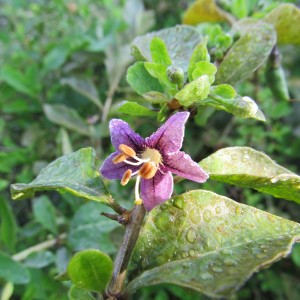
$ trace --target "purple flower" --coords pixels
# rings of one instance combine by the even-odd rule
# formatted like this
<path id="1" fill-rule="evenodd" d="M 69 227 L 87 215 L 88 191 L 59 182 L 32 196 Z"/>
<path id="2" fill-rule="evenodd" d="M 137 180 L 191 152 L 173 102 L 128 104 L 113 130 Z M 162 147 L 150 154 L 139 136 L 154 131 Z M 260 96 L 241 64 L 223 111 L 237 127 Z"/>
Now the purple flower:
<path id="1" fill-rule="evenodd" d="M 136 176 L 135 197 L 135 204 L 143 204 L 148 211 L 152 210 L 154 207 L 170 198 L 173 190 L 173 178 L 171 173 L 201 183 L 205 182 L 208 178 L 208 174 L 195 162 L 191 158 L 190 156 L 179 150 L 181 149 L 184 135 L 184 126 L 189 116 L 189 112 L 178 112 L 169 118 L 164 125 L 149 137 L 145 139 L 134 132 L 126 122 L 118 119 L 114 119 L 110 121 L 110 130 L 112 143 L 116 150 L 104 162 L 100 170 L 103 176 L 109 179 L 121 179 L 121 185 L 127 184 L 131 177 Z M 140 184 L 141 193 L 139 193 L 139 186 Z"/>

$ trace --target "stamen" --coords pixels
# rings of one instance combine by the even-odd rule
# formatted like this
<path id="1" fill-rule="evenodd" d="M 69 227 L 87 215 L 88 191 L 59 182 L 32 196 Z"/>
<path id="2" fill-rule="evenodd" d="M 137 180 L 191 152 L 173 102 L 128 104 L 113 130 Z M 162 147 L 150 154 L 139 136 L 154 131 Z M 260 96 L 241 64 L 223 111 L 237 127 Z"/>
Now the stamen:
<path id="1" fill-rule="evenodd" d="M 143 178 L 146 179 L 150 179 L 154 177 L 157 171 L 157 167 L 152 164 L 154 163 L 150 162 L 146 162 L 140 169 L 139 171 L 139 175 Z"/>
<path id="2" fill-rule="evenodd" d="M 136 152 L 130 147 L 124 144 L 120 144 L 119 146 L 119 150 L 122 151 L 122 152 L 130 157 L 136 157 Z"/>
<path id="3" fill-rule="evenodd" d="M 142 200 L 140 197 L 139 192 L 139 188 L 140 180 L 141 176 L 139 175 L 138 175 L 136 180 L 135 189 L 135 199 L 134 203 L 137 205 L 141 205 L 143 201 Z"/>
<path id="4" fill-rule="evenodd" d="M 117 164 L 126 160 L 127 157 L 128 159 L 128 155 L 127 155 L 123 153 L 122 153 L 118 155 L 112 159 L 112 162 L 115 164 Z"/>
<path id="5" fill-rule="evenodd" d="M 129 181 L 132 175 L 132 172 L 129 168 L 123 175 L 121 182 L 121 183 L 122 186 L 126 185 Z"/>

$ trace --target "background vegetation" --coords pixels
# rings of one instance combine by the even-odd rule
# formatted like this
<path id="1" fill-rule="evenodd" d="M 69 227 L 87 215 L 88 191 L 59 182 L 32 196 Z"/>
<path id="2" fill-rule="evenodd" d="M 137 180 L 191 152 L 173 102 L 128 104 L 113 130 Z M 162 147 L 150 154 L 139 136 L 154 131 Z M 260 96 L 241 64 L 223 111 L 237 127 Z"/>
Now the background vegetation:
<path id="1" fill-rule="evenodd" d="M 9 299 L 67 299 L 68 284 L 57 281 L 53 277 L 65 270 L 69 259 L 76 251 L 92 247 L 99 249 L 114 256 L 122 234 L 122 227 L 98 214 L 108 209 L 96 203 L 84 202 L 71 195 L 52 192 L 27 201 L 11 202 L 9 184 L 16 182 L 29 182 L 34 179 L 41 169 L 56 158 L 86 146 L 93 146 L 101 163 L 112 150 L 107 123 L 113 116 L 127 120 L 142 136 L 147 136 L 157 128 L 157 119 L 132 118 L 120 112 L 118 108 L 123 100 L 133 99 L 143 101 L 129 87 L 125 78 L 127 68 L 133 61 L 130 52 L 130 44 L 135 37 L 151 30 L 156 30 L 180 24 L 189 1 L 91 0 L 66 0 L 40 1 L 11 0 L 0 2 L 0 105 L 1 109 L 0 128 L 0 251 L 23 263 L 23 270 L 16 269 L 17 278 L 0 272 L 0 277 L 11 280 L 0 279 L 2 286 L 2 300 Z M 231 146 L 249 146 L 265 152 L 280 164 L 300 174 L 300 68 L 300 46 L 286 45 L 279 48 L 282 58 L 282 67 L 286 76 L 291 101 L 283 100 L 274 92 L 274 87 L 265 74 L 268 66 L 264 66 L 249 79 L 235 86 L 240 94 L 248 95 L 257 101 L 268 119 L 266 123 L 238 118 L 219 110 L 212 115 L 208 112 L 190 122 L 186 131 L 184 149 L 197 162 L 220 148 Z M 298 299 L 300 295 L 300 247 L 296 244 L 291 257 L 254 276 L 237 295 L 235 299 Z M 211 186 L 221 194 L 292 220 L 299 222 L 300 209 L 297 204 L 276 199 L 249 189 L 241 189 L 210 181 L 204 185 L 208 190 Z M 222 0 L 217 3 L 237 18 L 253 15 L 259 17 L 284 1 L 248 1 Z M 145 288 L 138 292 L 135 299 L 207 299 L 202 296 L 175 286 L 164 286 Z M 120 188 L 119 182 L 108 182 L 112 192 L 122 197 L 124 206 L 131 207 L 131 188 Z M 186 181 L 176 186 L 175 193 L 179 194 L 194 187 L 194 183 Z M 41 251 L 28 255 L 22 251 L 41 243 Z M 45 246 L 44 241 L 53 241 L 52 247 Z M 2 259 L 1 269 L 6 268 Z M 227 24 L 221 24 L 225 32 Z"/>

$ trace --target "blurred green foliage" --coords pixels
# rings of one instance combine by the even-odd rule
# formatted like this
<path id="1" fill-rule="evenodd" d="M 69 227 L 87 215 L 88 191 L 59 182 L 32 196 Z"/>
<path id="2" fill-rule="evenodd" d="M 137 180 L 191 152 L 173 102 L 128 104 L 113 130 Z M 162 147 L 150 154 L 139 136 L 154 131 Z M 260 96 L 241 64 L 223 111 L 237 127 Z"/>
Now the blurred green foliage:
<path id="1" fill-rule="evenodd" d="M 8 0 L 0 2 L 0 148 L 0 252 L 0 265 L 12 266 L 15 276 L 8 277 L 0 272 L 0 277 L 8 278 L 12 285 L 1 278 L 2 299 L 42 300 L 47 299 L 68 299 L 67 295 L 70 284 L 54 280 L 55 276 L 64 272 L 71 256 L 77 251 L 92 247 L 108 253 L 113 257 L 123 233 L 122 227 L 98 214 L 102 211 L 110 211 L 100 204 L 88 202 L 84 203 L 75 196 L 53 192 L 19 203 L 10 201 L 9 184 L 16 182 L 30 182 L 45 165 L 62 155 L 87 146 L 94 147 L 101 162 L 112 150 L 107 125 L 110 117 L 123 117 L 143 136 L 147 136 L 156 129 L 156 121 L 142 116 L 155 117 L 152 111 L 121 101 L 134 100 L 141 104 L 145 103 L 141 97 L 133 93 L 125 79 L 126 69 L 134 61 L 130 54 L 130 44 L 136 36 L 155 30 L 179 24 L 187 5 L 184 1 L 94 0 L 61 0 L 45 1 Z M 199 108 L 193 122 L 188 123 L 184 145 L 185 151 L 198 161 L 221 148 L 229 146 L 248 146 L 267 153 L 280 164 L 296 172 L 300 172 L 300 72 L 298 67 L 300 63 L 299 47 L 288 45 L 279 48 L 281 55 L 280 67 L 287 79 L 290 101 L 284 101 L 272 94 L 272 85 L 265 76 L 266 64 L 252 74 L 248 80 L 235 85 L 237 92 L 255 99 L 266 116 L 267 122 L 261 123 L 251 119 L 242 119 L 210 107 Z M 236 295 L 236 299 L 299 299 L 300 293 L 297 283 L 300 275 L 300 250 L 296 244 L 291 257 L 258 274 Z M 274 199 L 251 190 L 228 186 L 211 181 L 203 186 L 233 198 L 237 201 L 251 205 L 299 222 L 300 208 L 294 203 Z M 279 3 L 297 1 L 239 1 L 221 0 L 216 2 L 222 9 L 239 19 L 247 16 L 262 17 Z M 197 29 L 209 35 L 208 47 L 214 60 L 221 59 L 236 37 L 227 35 L 229 24 L 222 23 L 215 25 L 208 23 L 203 28 L 198 24 Z M 207 299 L 205 297 L 172 285 L 143 288 L 135 295 L 135 299 Z M 108 182 L 111 192 L 119 198 L 124 206 L 130 207 L 132 188 L 121 189 L 118 182 Z M 54 240 L 52 248 L 41 248 L 40 252 L 22 256 L 22 252 L 34 245 Z M 196 183 L 185 181 L 175 187 L 176 194 L 195 188 Z M 134 118 L 122 113 L 125 105 L 141 114 L 141 118 Z"/>

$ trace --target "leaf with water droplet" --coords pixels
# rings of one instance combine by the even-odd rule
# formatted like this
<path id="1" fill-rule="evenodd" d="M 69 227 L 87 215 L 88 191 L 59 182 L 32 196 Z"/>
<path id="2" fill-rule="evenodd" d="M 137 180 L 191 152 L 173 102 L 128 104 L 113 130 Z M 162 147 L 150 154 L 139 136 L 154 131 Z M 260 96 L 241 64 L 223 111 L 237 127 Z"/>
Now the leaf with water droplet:
<path id="1" fill-rule="evenodd" d="M 276 33 L 272 25 L 263 22 L 259 22 L 249 27 L 249 30 L 235 43 L 233 45 L 226 55 L 219 67 L 216 79 L 216 83 L 225 83 L 234 84 L 247 78 L 265 62 L 276 42 Z"/>
<path id="2" fill-rule="evenodd" d="M 219 181 L 244 187 L 249 187 L 265 193 L 270 194 L 278 198 L 282 198 L 300 203 L 300 176 L 277 164 L 269 157 L 265 154 L 249 147 L 229 147 L 217 151 L 199 163 L 201 167 L 209 173 L 210 179 Z"/>
<path id="3" fill-rule="evenodd" d="M 205 190 L 195 190 L 175 197 L 152 210 L 149 214 L 140 235 L 132 257 L 129 272 L 129 283 L 125 291 L 130 293 L 143 286 L 165 283 L 175 284 L 193 289 L 212 297 L 229 297 L 254 273 L 289 254 L 293 243 L 300 239 L 300 224 L 284 219 L 252 207 L 238 203 L 230 199 Z M 150 248 L 149 244 L 156 246 Z"/>
<path id="4" fill-rule="evenodd" d="M 95 150 L 91 148 L 84 148 L 74 152 L 63 156 L 57 159 L 45 167 L 36 178 L 31 183 L 25 184 L 12 184 L 11 187 L 12 198 L 15 200 L 20 200 L 33 197 L 36 192 L 50 190 L 56 190 L 60 192 L 67 192 L 83 198 L 100 202 L 108 205 L 112 200 L 100 177 L 98 170 L 98 165 Z"/>

